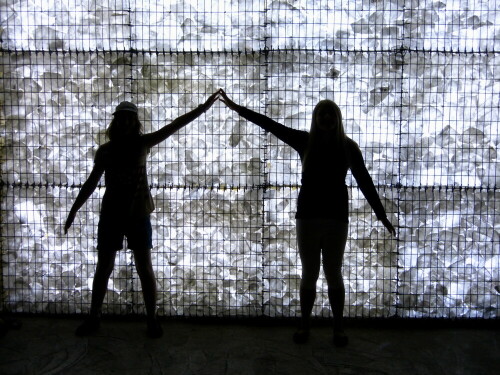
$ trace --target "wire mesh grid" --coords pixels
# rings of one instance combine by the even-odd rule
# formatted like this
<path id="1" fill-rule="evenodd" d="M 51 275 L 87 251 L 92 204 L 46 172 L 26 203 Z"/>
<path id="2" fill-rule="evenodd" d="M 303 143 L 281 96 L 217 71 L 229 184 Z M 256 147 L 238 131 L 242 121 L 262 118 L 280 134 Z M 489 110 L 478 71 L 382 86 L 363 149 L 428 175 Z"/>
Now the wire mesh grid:
<path id="1" fill-rule="evenodd" d="M 353 317 L 497 317 L 500 299 L 498 157 L 499 130 L 498 41 L 498 2 L 470 1 L 455 3 L 388 1 L 185 1 L 181 2 L 91 1 L 70 3 L 56 0 L 47 2 L 23 1 L 1 4 L 2 44 L 1 216 L 3 310 L 33 313 L 81 313 L 89 311 L 92 280 L 97 256 L 95 247 L 103 183 L 80 211 L 68 235 L 63 235 L 61 226 L 79 190 L 92 168 L 96 149 L 106 141 L 105 132 L 115 106 L 124 99 L 136 103 L 146 132 L 151 132 L 198 105 L 221 86 L 236 102 L 296 129 L 308 130 L 314 105 L 323 98 L 334 99 L 341 107 L 347 134 L 360 145 L 367 166 L 391 221 L 398 226 L 398 239 L 391 239 L 372 211 L 350 174 L 347 179 L 350 201 L 350 228 L 343 269 L 346 290 L 346 315 Z M 301 266 L 297 251 L 294 216 L 300 181 L 300 159 L 292 149 L 216 102 L 211 110 L 152 150 L 148 158 L 148 177 L 157 210 L 152 214 L 153 244 L 152 256 L 159 290 L 159 313 L 168 316 L 256 316 L 293 317 L 299 315 L 299 289 Z M 131 252 L 119 251 L 103 309 L 108 314 L 135 314 L 143 312 L 141 289 Z M 313 315 L 331 317 L 326 283 L 321 273 Z"/>

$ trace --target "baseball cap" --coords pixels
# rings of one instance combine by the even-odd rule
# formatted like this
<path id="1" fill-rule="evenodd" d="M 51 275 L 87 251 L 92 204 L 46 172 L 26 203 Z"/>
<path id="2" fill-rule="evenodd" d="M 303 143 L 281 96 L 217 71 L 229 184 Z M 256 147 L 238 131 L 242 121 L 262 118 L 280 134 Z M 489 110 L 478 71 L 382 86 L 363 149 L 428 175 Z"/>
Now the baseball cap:
<path id="1" fill-rule="evenodd" d="M 134 104 L 130 102 L 126 101 L 122 101 L 116 108 L 114 113 L 113 114 L 113 115 L 120 111 L 128 111 L 137 113 L 138 111 L 137 106 Z"/>

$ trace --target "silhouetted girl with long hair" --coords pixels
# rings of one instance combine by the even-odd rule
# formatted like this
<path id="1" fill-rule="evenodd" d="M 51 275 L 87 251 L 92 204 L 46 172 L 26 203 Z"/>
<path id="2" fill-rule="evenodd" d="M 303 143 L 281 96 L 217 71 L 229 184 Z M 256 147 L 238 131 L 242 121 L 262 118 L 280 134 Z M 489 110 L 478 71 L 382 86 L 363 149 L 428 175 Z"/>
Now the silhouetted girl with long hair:
<path id="1" fill-rule="evenodd" d="M 294 333 L 294 342 L 303 343 L 309 338 L 310 318 L 316 295 L 316 284 L 319 274 L 322 256 L 324 271 L 328 286 L 328 294 L 334 317 L 334 342 L 338 347 L 347 345 L 348 339 L 343 329 L 343 315 L 345 292 L 341 271 L 343 257 L 348 231 L 348 192 L 345 180 L 348 169 L 351 170 L 361 190 L 376 214 L 391 234 L 395 235 L 395 230 L 387 217 L 372 180 L 366 168 L 358 145 L 344 134 L 341 111 L 333 101 L 323 100 L 316 105 L 312 115 L 311 127 L 309 132 L 291 129 L 267 117 L 236 104 L 222 91 L 222 101 L 241 116 L 273 134 L 298 152 L 302 162 L 302 177 L 296 215 L 297 239 L 302 268 L 302 275 L 300 287 L 301 320 L 299 329 Z"/>
<path id="2" fill-rule="evenodd" d="M 76 335 L 83 336 L 96 331 L 100 324 L 100 311 L 107 288 L 107 283 L 114 266 L 116 251 L 123 249 L 123 237 L 127 238 L 128 247 L 133 251 L 136 267 L 141 283 L 147 314 L 148 336 L 153 337 L 161 337 L 162 329 L 156 317 L 156 282 L 151 261 L 152 236 L 150 214 L 155 209 L 146 174 L 146 161 L 150 148 L 165 140 L 175 132 L 195 119 L 211 107 L 220 92 L 216 92 L 202 105 L 176 119 L 156 132 L 142 135 L 142 127 L 137 115 L 137 107 L 131 102 L 122 102 L 116 108 L 113 119 L 107 130 L 109 141 L 98 148 L 95 157 L 94 167 L 79 193 L 70 211 L 64 228 L 66 234 L 74 219 L 76 214 L 98 185 L 100 178 L 104 173 L 106 190 L 102 200 L 97 241 L 98 259 L 93 283 L 90 315 L 76 330 Z"/>

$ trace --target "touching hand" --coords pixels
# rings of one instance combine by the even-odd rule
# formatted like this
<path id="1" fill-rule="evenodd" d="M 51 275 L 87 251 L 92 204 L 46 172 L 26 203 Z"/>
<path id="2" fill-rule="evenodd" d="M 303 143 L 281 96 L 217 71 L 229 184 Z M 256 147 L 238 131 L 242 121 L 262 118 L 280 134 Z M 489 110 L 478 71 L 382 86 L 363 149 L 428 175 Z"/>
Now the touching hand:
<path id="1" fill-rule="evenodd" d="M 396 236 L 396 231 L 392 224 L 391 223 L 387 218 L 385 218 L 381 220 L 383 224 L 387 229 L 393 236 Z"/>
<path id="2" fill-rule="evenodd" d="M 222 97 L 222 98 L 219 99 L 231 109 L 233 110 L 237 110 L 239 107 L 239 105 L 238 105 L 228 98 L 227 94 L 221 89 L 220 88 L 220 93 Z"/>
<path id="3" fill-rule="evenodd" d="M 73 223 L 75 217 L 75 213 L 71 212 L 70 212 L 64 226 L 64 234 L 67 234 L 68 230 L 72 224 L 72 221 Z"/>
<path id="4" fill-rule="evenodd" d="M 209 97 L 205 103 L 199 106 L 202 108 L 203 112 L 206 112 L 215 102 L 219 97 L 220 93 L 220 89 L 219 89 Z"/>

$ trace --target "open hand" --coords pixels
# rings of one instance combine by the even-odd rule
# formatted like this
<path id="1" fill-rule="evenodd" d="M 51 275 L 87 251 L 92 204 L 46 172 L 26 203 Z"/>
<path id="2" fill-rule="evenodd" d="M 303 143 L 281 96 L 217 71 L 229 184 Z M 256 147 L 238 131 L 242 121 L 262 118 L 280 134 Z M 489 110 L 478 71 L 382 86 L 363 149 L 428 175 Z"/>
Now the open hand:
<path id="1" fill-rule="evenodd" d="M 396 231 L 392 224 L 391 223 L 387 218 L 385 218 L 381 220 L 383 224 L 387 229 L 393 236 L 396 236 Z"/>
<path id="2" fill-rule="evenodd" d="M 219 97 L 221 89 L 220 89 L 215 92 L 208 98 L 204 104 L 200 105 L 201 109 L 202 107 L 203 112 L 207 111 L 215 102 Z"/>
<path id="3" fill-rule="evenodd" d="M 67 234 L 68 230 L 72 224 L 74 220 L 76 214 L 72 212 L 70 212 L 64 226 L 64 234 Z"/>
<path id="4" fill-rule="evenodd" d="M 239 105 L 238 105 L 228 98 L 227 94 L 221 89 L 219 90 L 221 95 L 221 96 L 220 100 L 225 104 L 231 109 L 233 110 L 237 110 L 239 107 Z"/>

